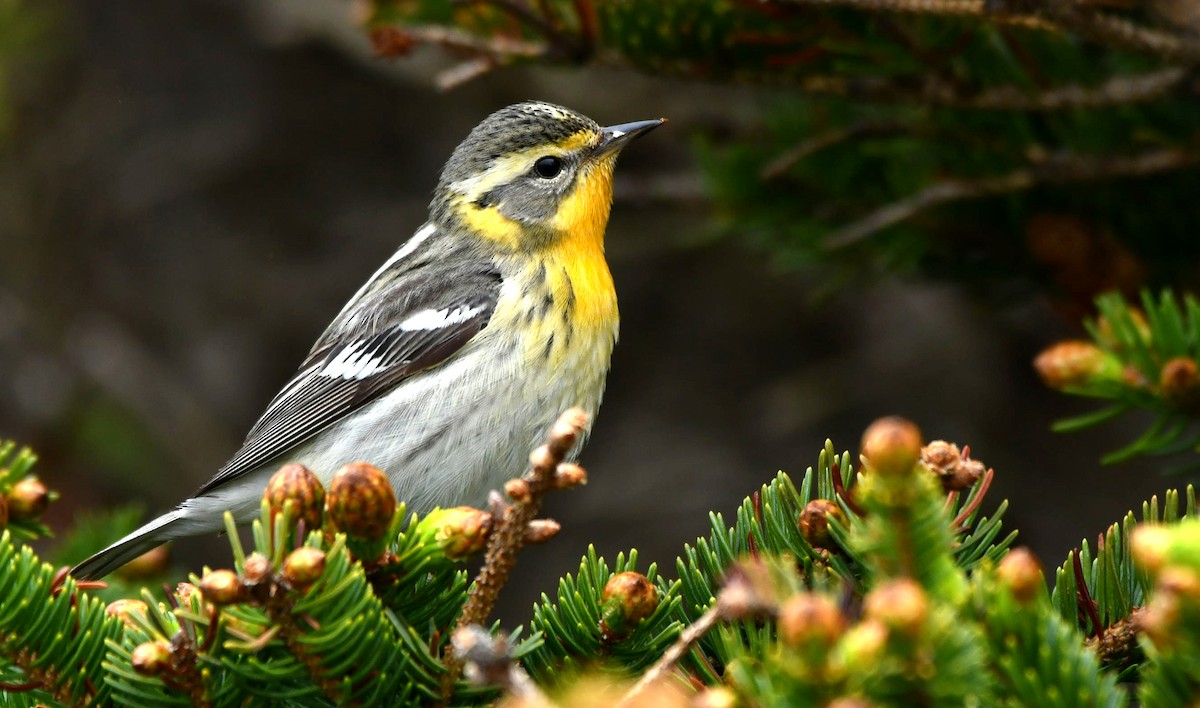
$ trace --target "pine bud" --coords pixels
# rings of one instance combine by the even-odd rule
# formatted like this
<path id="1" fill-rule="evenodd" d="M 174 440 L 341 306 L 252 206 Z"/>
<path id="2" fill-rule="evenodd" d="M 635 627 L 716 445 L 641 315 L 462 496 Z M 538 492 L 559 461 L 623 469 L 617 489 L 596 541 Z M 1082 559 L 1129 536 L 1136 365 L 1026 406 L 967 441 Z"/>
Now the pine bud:
<path id="1" fill-rule="evenodd" d="M 173 656 L 169 646 L 164 642 L 146 642 L 137 646 L 132 652 L 131 661 L 133 669 L 140 674 L 150 676 L 158 675 L 171 668 Z"/>
<path id="2" fill-rule="evenodd" d="M 260 584 L 269 580 L 272 574 L 273 568 L 271 561 L 261 553 L 253 552 L 245 558 L 242 569 L 241 578 L 244 584 L 248 586 L 255 586 Z"/>
<path id="3" fill-rule="evenodd" d="M 282 512 L 286 502 L 290 500 L 293 504 L 294 521 L 304 521 L 306 531 L 310 531 L 321 528 L 325 502 L 325 491 L 318 478 L 305 466 L 293 463 L 285 465 L 272 475 L 262 496 L 268 503 L 273 515 Z"/>
<path id="4" fill-rule="evenodd" d="M 536 519 L 529 522 L 524 532 L 523 537 L 524 542 L 528 544 L 535 544 L 544 543 L 555 537 L 561 530 L 561 524 L 553 519 Z"/>
<path id="5" fill-rule="evenodd" d="M 515 502 L 520 503 L 528 503 L 532 497 L 532 493 L 529 484 L 523 479 L 516 478 L 508 480 L 505 484 L 504 489 L 506 495 Z"/>
<path id="6" fill-rule="evenodd" d="M 912 422 L 898 416 L 890 416 L 875 421 L 864 433 L 861 445 L 861 453 L 868 467 L 881 475 L 892 476 L 905 476 L 912 470 L 919 458 L 922 446 L 922 436 L 918 427 Z"/>
<path id="7" fill-rule="evenodd" d="M 574 447 L 587 427 L 589 420 L 589 416 L 583 409 L 576 407 L 564 412 L 552 427 L 548 436 L 548 448 L 553 455 L 560 460 Z"/>
<path id="8" fill-rule="evenodd" d="M 44 484 L 35 478 L 27 477 L 13 485 L 6 495 L 9 519 L 14 520 L 32 520 L 41 516 L 48 506 L 51 500 L 50 492 Z"/>
<path id="9" fill-rule="evenodd" d="M 848 696 L 838 698 L 826 704 L 824 708 L 872 708 L 874 704 L 861 697 Z"/>
<path id="10" fill-rule="evenodd" d="M 215 605 L 219 606 L 231 604 L 237 602 L 243 597 L 244 589 L 242 582 L 238 575 L 230 570 L 221 569 L 207 572 L 201 580 L 199 588 L 204 598 Z"/>
<path id="11" fill-rule="evenodd" d="M 1200 576 L 1192 569 L 1180 566 L 1170 566 L 1163 570 L 1158 579 L 1157 592 L 1161 594 L 1165 593 L 1173 595 L 1185 601 L 1191 605 L 1200 605 Z"/>
<path id="12" fill-rule="evenodd" d="M 842 635 L 846 624 L 845 619 L 834 601 L 823 595 L 810 592 L 804 592 L 788 598 L 781 607 L 778 619 L 778 629 L 781 640 L 789 646 L 801 648 L 815 644 L 821 646 L 831 645 Z"/>
<path id="13" fill-rule="evenodd" d="M 800 532 L 812 548 L 834 549 L 838 546 L 829 532 L 829 518 L 834 518 L 843 523 L 845 518 L 841 508 L 834 501 L 825 499 L 814 499 L 807 504 L 800 514 L 798 525 Z"/>
<path id="14" fill-rule="evenodd" d="M 601 628 L 605 635 L 617 638 L 623 638 L 639 623 L 657 610 L 660 600 L 655 587 L 644 575 L 636 572 L 623 572 L 614 575 L 608 580 L 602 593 Z"/>
<path id="15" fill-rule="evenodd" d="M 486 546 L 492 527 L 493 517 L 489 512 L 466 506 L 461 506 L 448 509 L 437 509 L 432 512 L 422 521 L 422 525 L 434 529 L 433 540 L 448 558 L 456 560 L 466 558 L 483 550 Z"/>
<path id="16" fill-rule="evenodd" d="M 920 633 L 928 615 L 928 600 L 922 587 L 912 579 L 902 578 L 886 582 L 868 593 L 864 601 L 864 615 L 869 618 L 878 620 L 889 628 L 910 636 L 915 636 Z"/>
<path id="17" fill-rule="evenodd" d="M 1116 357 L 1102 350 L 1091 342 L 1080 340 L 1071 340 L 1057 343 L 1040 353 L 1034 361 L 1034 368 L 1047 386 L 1057 390 L 1078 387 L 1100 380 L 1117 380 L 1121 375 L 1121 366 Z"/>
<path id="18" fill-rule="evenodd" d="M 181 582 L 176 585 L 175 595 L 180 605 L 184 607 L 190 606 L 193 597 L 200 593 L 199 588 L 189 582 Z"/>
<path id="19" fill-rule="evenodd" d="M 964 491 L 972 487 L 984 474 L 985 466 L 980 462 L 964 456 L 957 445 L 943 440 L 934 440 L 921 449 L 921 464 L 932 473 L 939 478 L 944 491 Z"/>
<path id="20" fill-rule="evenodd" d="M 1036 598 L 1038 592 L 1044 589 L 1041 566 L 1037 559 L 1027 548 L 1019 547 L 1010 551 L 1001 561 L 997 568 L 997 577 L 1012 593 L 1015 599 L 1022 605 L 1027 604 Z"/>
<path id="21" fill-rule="evenodd" d="M 580 485 L 587 484 L 587 474 L 583 467 L 573 463 L 562 463 L 557 466 L 555 476 L 555 486 L 561 489 L 565 489 Z"/>
<path id="22" fill-rule="evenodd" d="M 135 628 L 140 625 L 134 618 L 135 615 L 139 615 L 145 619 L 148 607 L 144 601 L 136 599 L 119 599 L 106 606 L 106 614 L 118 618 L 129 628 Z"/>
<path id="23" fill-rule="evenodd" d="M 123 566 L 118 572 L 124 578 L 132 580 L 143 580 L 160 576 L 166 571 L 170 557 L 168 546 L 164 544 L 156 547 L 135 558 Z"/>
<path id="24" fill-rule="evenodd" d="M 1194 407 L 1200 398 L 1200 374 L 1196 361 L 1188 357 L 1176 357 L 1166 362 L 1161 370 L 1160 383 L 1163 395 L 1167 401 L 1176 406 L 1186 408 Z"/>
<path id="25" fill-rule="evenodd" d="M 311 547 L 305 546 L 296 549 L 289 554 L 283 563 L 282 577 L 285 583 L 292 588 L 298 590 L 306 589 L 320 578 L 326 568 L 326 555 L 324 551 Z"/>
<path id="26" fill-rule="evenodd" d="M 555 466 L 561 458 L 555 455 L 548 444 L 543 444 L 534 449 L 531 453 L 529 459 L 530 465 L 533 470 L 548 470 Z"/>
<path id="27" fill-rule="evenodd" d="M 389 529 L 395 513 L 396 499 L 387 475 L 377 468 L 364 462 L 356 462 L 344 466 L 332 479 L 327 495 L 327 510 L 337 529 L 352 537 L 369 541 L 381 541 Z"/>

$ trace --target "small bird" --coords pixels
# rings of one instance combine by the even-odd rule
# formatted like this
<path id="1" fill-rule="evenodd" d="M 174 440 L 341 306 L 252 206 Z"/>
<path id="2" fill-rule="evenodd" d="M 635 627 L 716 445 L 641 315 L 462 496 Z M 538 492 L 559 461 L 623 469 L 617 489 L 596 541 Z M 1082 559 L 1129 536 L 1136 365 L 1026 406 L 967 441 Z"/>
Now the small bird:
<path id="1" fill-rule="evenodd" d="M 600 404 L 620 322 L 614 286 L 604 255 L 604 236 L 611 206 L 613 173 L 618 153 L 633 140 L 665 122 L 663 118 L 602 127 L 590 118 L 548 102 L 523 102 L 502 109 L 485 118 L 455 150 L 444 167 L 429 207 L 429 218 L 348 301 L 249 432 L 241 448 L 194 496 L 73 568 L 77 579 L 98 579 L 165 541 L 222 530 L 226 510 L 242 525 L 256 516 L 267 480 L 283 463 L 303 463 L 327 483 L 336 469 L 351 461 L 366 460 L 386 471 L 397 494 L 415 511 L 484 501 L 488 491 L 517 473 L 562 411 L 575 405 L 594 415 Z"/>

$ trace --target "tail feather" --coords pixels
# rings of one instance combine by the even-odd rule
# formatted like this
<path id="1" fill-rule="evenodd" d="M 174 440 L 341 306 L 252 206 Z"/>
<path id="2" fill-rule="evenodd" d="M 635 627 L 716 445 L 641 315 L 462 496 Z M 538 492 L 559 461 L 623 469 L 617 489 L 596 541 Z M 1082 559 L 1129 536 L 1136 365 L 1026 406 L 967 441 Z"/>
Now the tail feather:
<path id="1" fill-rule="evenodd" d="M 75 566 L 71 571 L 71 575 L 78 580 L 96 580 L 105 576 L 146 552 L 179 535 L 174 528 L 183 518 L 181 511 L 176 510 L 154 519 L 118 541 Z"/>

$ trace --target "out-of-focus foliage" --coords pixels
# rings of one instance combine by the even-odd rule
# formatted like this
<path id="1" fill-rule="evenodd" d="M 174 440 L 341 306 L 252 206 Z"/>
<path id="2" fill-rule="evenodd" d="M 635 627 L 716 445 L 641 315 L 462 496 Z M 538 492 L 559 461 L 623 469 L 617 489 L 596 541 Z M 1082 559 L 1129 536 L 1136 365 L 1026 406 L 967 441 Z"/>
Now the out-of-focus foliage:
<path id="1" fill-rule="evenodd" d="M 698 141 L 698 150 L 722 233 L 763 246 L 786 265 L 843 265 L 825 274 L 914 267 L 979 285 L 981 278 L 1037 277 L 1079 305 L 1105 289 L 1135 290 L 1142 283 L 1193 280 L 1200 251 L 1197 211 L 1178 208 L 1200 187 L 1197 88 L 1189 71 L 1200 59 L 1195 17 L 1158 1 L 1137 10 L 1085 7 L 1063 0 L 1042 3 L 881 0 L 622 0 L 565 0 L 447 3 L 430 0 L 376 0 L 365 5 L 364 19 L 381 55 L 400 56 L 422 43 L 438 44 L 464 60 L 441 77 L 448 86 L 518 62 L 627 65 L 652 74 L 768 87 L 760 128 L 731 136 L 718 125 Z"/>
<path id="2" fill-rule="evenodd" d="M 1098 317 L 1085 323 L 1092 340 L 1063 341 L 1044 350 L 1035 361 L 1036 370 L 1048 386 L 1072 394 L 1111 402 L 1106 408 L 1056 423 L 1057 430 L 1069 431 L 1095 425 L 1134 410 L 1151 411 L 1156 419 L 1140 438 L 1105 456 L 1105 462 L 1119 462 L 1137 455 L 1168 455 L 1191 451 L 1183 468 L 1194 469 L 1199 464 L 1195 457 L 1200 438 L 1197 422 L 1200 412 L 1200 303 L 1191 294 L 1178 298 L 1167 290 L 1157 298 L 1145 290 L 1140 298 L 1140 309 L 1115 292 L 1097 298 Z"/>

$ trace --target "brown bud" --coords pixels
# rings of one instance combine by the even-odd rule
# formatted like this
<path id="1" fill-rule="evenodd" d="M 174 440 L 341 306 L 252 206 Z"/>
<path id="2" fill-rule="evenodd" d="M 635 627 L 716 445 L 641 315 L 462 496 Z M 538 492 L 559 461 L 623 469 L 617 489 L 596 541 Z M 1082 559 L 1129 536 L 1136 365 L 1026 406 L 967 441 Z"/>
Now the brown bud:
<path id="1" fill-rule="evenodd" d="M 305 546 L 292 551 L 284 561 L 282 575 L 284 581 L 292 588 L 301 590 L 307 588 L 320 578 L 324 571 L 326 564 L 326 556 L 325 552 L 317 548 Z"/>
<path id="2" fill-rule="evenodd" d="M 6 495 L 9 519 L 14 520 L 31 520 L 40 517 L 51 501 L 50 492 L 44 484 L 35 478 L 27 477 L 13 485 Z"/>
<path id="3" fill-rule="evenodd" d="M 230 570 L 221 569 L 207 572 L 201 580 L 199 588 L 204 598 L 215 605 L 221 606 L 238 602 L 243 596 L 244 589 L 241 579 L 237 574 Z"/>
<path id="4" fill-rule="evenodd" d="M 922 587 L 912 579 L 900 578 L 883 583 L 866 595 L 864 602 L 864 615 L 869 618 L 878 620 L 889 628 L 911 636 L 917 635 L 921 630 L 928 615 L 928 600 Z"/>
<path id="5" fill-rule="evenodd" d="M 1041 566 L 1038 560 L 1027 548 L 1019 547 L 1010 551 L 1001 561 L 997 568 L 997 576 L 1001 583 L 1008 587 L 1017 601 L 1022 604 L 1027 604 L 1036 598 L 1037 594 L 1044 589 Z"/>
<path id="6" fill-rule="evenodd" d="M 921 449 L 921 464 L 939 478 L 944 491 L 965 491 L 978 482 L 985 472 L 985 467 L 981 462 L 971 459 L 960 451 L 957 445 L 943 440 L 934 440 Z"/>
<path id="7" fill-rule="evenodd" d="M 574 447 L 586 429 L 589 421 L 589 416 L 582 408 L 574 407 L 564 412 L 552 426 L 548 436 L 548 447 L 552 454 L 560 460 Z"/>
<path id="8" fill-rule="evenodd" d="M 801 533 L 807 542 L 814 548 L 834 549 L 838 546 L 829 532 L 829 518 L 834 518 L 841 522 L 845 521 L 844 513 L 835 501 L 825 499 L 814 499 L 805 506 L 800 515 L 798 526 Z"/>
<path id="9" fill-rule="evenodd" d="M 619 637 L 627 635 L 630 630 L 657 610 L 660 600 L 656 589 L 646 576 L 636 572 L 623 572 L 614 575 L 608 580 L 602 593 L 601 627 L 605 634 Z"/>
<path id="10" fill-rule="evenodd" d="M 561 530 L 561 524 L 553 519 L 536 519 L 529 522 L 525 530 L 523 537 L 526 544 L 537 544 L 547 542 L 556 536 Z"/>
<path id="11" fill-rule="evenodd" d="M 515 502 L 522 503 L 528 503 L 532 497 L 532 493 L 528 483 L 522 479 L 511 479 L 506 482 L 504 487 L 506 495 Z"/>
<path id="12" fill-rule="evenodd" d="M 132 580 L 142 580 L 161 576 L 167 569 L 170 558 L 169 547 L 165 544 L 156 547 L 135 558 L 123 566 L 118 572 L 124 578 Z"/>
<path id="13" fill-rule="evenodd" d="M 543 444 L 534 449 L 531 453 L 529 459 L 530 465 L 533 470 L 548 470 L 552 468 L 559 462 L 561 458 L 555 455 L 552 451 L 549 445 Z"/>
<path id="14" fill-rule="evenodd" d="M 387 475 L 377 468 L 364 462 L 356 462 L 344 466 L 332 479 L 327 496 L 327 510 L 334 525 L 349 536 L 369 540 L 381 540 L 389 529 L 395 513 L 396 499 Z"/>
<path id="15" fill-rule="evenodd" d="M 305 466 L 293 463 L 285 465 L 272 475 L 262 496 L 274 514 L 281 513 L 287 501 L 292 501 L 293 517 L 294 521 L 303 521 L 306 530 L 311 531 L 321 527 L 325 503 L 325 491 L 318 478 Z"/>
<path id="16" fill-rule="evenodd" d="M 252 586 L 260 584 L 270 579 L 273 569 L 271 561 L 260 553 L 254 552 L 245 557 L 242 570 L 241 577 L 245 585 Z"/>
<path id="17" fill-rule="evenodd" d="M 119 599 L 107 605 L 106 610 L 106 614 L 120 619 L 128 628 L 137 628 L 139 625 L 133 616 L 138 615 L 144 618 L 146 615 L 148 607 L 144 601 L 135 599 Z"/>
<path id="18" fill-rule="evenodd" d="M 193 597 L 200 593 L 199 588 L 189 582 L 181 582 L 176 585 L 175 595 L 180 605 L 185 607 L 190 605 Z"/>
<path id="19" fill-rule="evenodd" d="M 1195 406 L 1200 398 L 1200 374 L 1196 361 L 1188 357 L 1176 357 L 1166 362 L 1161 370 L 1160 383 L 1163 395 L 1167 401 L 1176 406 L 1187 408 Z"/>
<path id="20" fill-rule="evenodd" d="M 1113 356 L 1105 352 L 1091 342 L 1080 340 L 1073 340 L 1060 342 L 1046 349 L 1037 356 L 1034 362 L 1034 368 L 1047 386 L 1057 390 L 1082 386 L 1098 380 L 1119 378 L 1121 367 L 1119 361 Z"/>
<path id="21" fill-rule="evenodd" d="M 1131 554 L 1136 563 L 1153 576 L 1158 575 L 1166 565 L 1169 557 L 1172 535 L 1167 526 L 1152 524 L 1138 526 L 1133 531 L 1130 538 L 1130 548 Z"/>
<path id="22" fill-rule="evenodd" d="M 587 484 L 587 474 L 583 467 L 573 463 L 562 463 L 557 466 L 555 476 L 555 486 L 561 489 L 565 489 L 580 485 Z"/>
<path id="23" fill-rule="evenodd" d="M 435 528 L 434 541 L 447 557 L 453 559 L 463 559 L 481 551 L 485 548 L 491 531 L 493 520 L 492 514 L 486 511 L 467 506 L 460 506 L 447 509 L 438 509 L 430 513 L 422 522 Z"/>
<path id="24" fill-rule="evenodd" d="M 874 704 L 863 698 L 852 696 L 847 696 L 838 698 L 826 704 L 824 708 L 872 708 Z"/>
<path id="25" fill-rule="evenodd" d="M 846 626 L 846 622 L 836 603 L 832 599 L 816 593 L 804 592 L 788 598 L 781 607 L 778 619 L 778 630 L 781 640 L 789 646 L 802 647 L 813 644 L 830 645 L 841 636 Z"/>
<path id="26" fill-rule="evenodd" d="M 922 446 L 922 436 L 918 427 L 912 422 L 900 417 L 890 416 L 878 420 L 871 424 L 864 433 L 861 445 L 861 452 L 869 468 L 882 475 L 891 476 L 900 476 L 908 474 L 913 468 L 918 460 Z"/>
<path id="27" fill-rule="evenodd" d="M 150 676 L 158 675 L 171 668 L 173 656 L 169 646 L 164 642 L 145 642 L 134 648 L 131 657 L 132 668 L 139 674 Z"/>

